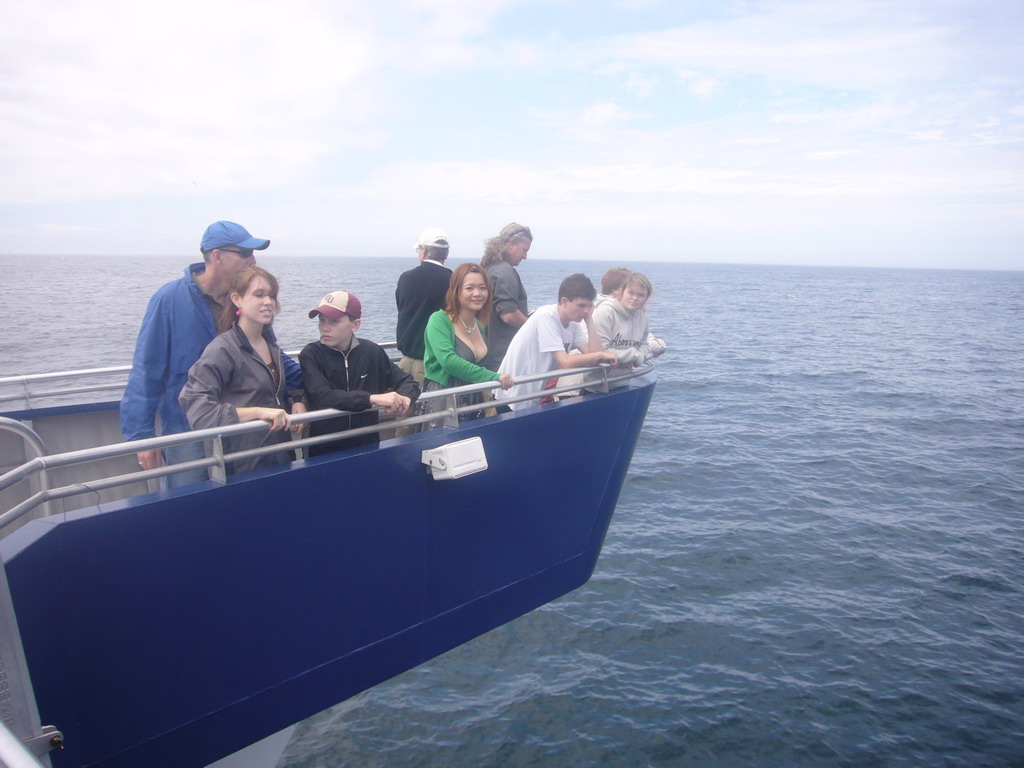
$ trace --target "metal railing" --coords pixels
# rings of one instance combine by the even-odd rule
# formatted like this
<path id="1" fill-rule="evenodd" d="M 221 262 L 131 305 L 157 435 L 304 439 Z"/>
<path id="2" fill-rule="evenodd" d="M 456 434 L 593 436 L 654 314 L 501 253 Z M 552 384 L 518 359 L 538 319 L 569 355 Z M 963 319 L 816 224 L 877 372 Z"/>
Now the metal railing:
<path id="1" fill-rule="evenodd" d="M 309 437 L 228 453 L 224 452 L 224 439 L 269 429 L 265 422 L 255 421 L 90 448 L 34 458 L 0 476 L 0 492 L 33 477 L 39 477 L 39 490 L 0 515 L 0 530 L 41 505 L 54 500 L 198 469 L 209 469 L 212 480 L 226 482 L 228 463 L 288 450 L 292 451 L 341 439 L 393 430 L 398 426 L 411 427 L 429 423 L 444 427 L 458 427 L 460 414 L 485 410 L 490 407 L 541 399 L 585 388 L 590 391 L 608 392 L 609 386 L 653 371 L 653 364 L 629 372 L 605 365 L 553 371 L 519 378 L 516 385 L 585 373 L 586 381 L 488 402 L 460 406 L 457 401 L 460 396 L 497 388 L 496 382 L 468 385 L 422 393 L 420 401 L 444 400 L 443 406 L 429 413 L 313 437 Z M 53 469 L 205 440 L 212 441 L 211 455 L 201 459 L 82 482 L 49 489 L 47 473 Z M 366 412 L 359 412 L 325 409 L 291 416 L 292 424 L 303 424 Z"/>
<path id="2" fill-rule="evenodd" d="M 0 766 L 7 768 L 43 768 L 43 764 L 28 748 L 25 743 L 21 740 L 0 720 Z"/>
<path id="3" fill-rule="evenodd" d="M 111 392 L 111 397 L 118 396 L 125 385 L 132 365 L 118 366 L 68 371 L 0 377 L 0 407 L 11 409 L 19 406 L 25 409 L 33 408 L 34 401 L 57 397 L 62 398 L 74 395 L 102 392 Z M 71 388 L 65 387 L 45 389 L 38 388 L 67 381 L 76 381 L 90 378 L 98 380 L 94 383 L 85 384 Z M 395 350 L 398 342 L 392 341 L 378 345 L 387 350 Z M 298 356 L 299 350 L 284 351 L 295 360 Z M 392 355 L 393 360 L 399 359 Z"/>
<path id="4" fill-rule="evenodd" d="M 18 420 L 0 416 L 0 430 L 14 433 L 20 437 L 26 446 L 30 447 L 35 457 L 42 457 L 46 455 L 46 450 L 44 442 L 34 430 Z M 43 471 L 37 475 L 37 487 L 39 491 L 47 491 L 48 475 Z M 45 514 L 49 514 L 49 510 L 45 509 Z"/>
<path id="5" fill-rule="evenodd" d="M 92 377 L 103 378 L 117 375 L 126 377 L 132 366 L 118 366 L 114 367 L 77 370 L 63 372 L 0 377 L 0 387 L 14 387 L 17 391 L 11 392 L 0 392 L 0 404 L 18 401 L 20 400 L 25 408 L 32 408 L 33 398 L 39 399 L 47 397 L 64 396 L 113 390 L 123 388 L 125 381 L 95 384 L 73 388 L 63 388 L 56 390 L 33 390 L 33 385 Z"/>

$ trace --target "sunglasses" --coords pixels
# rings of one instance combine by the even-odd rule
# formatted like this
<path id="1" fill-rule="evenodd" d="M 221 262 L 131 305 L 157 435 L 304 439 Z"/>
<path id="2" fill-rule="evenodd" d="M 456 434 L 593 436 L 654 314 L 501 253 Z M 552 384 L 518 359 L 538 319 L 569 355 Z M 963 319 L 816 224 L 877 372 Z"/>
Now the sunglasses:
<path id="1" fill-rule="evenodd" d="M 252 257 L 254 253 L 254 249 L 245 249 L 223 248 L 218 248 L 217 250 L 230 252 L 238 255 L 243 258 L 247 259 Z"/>

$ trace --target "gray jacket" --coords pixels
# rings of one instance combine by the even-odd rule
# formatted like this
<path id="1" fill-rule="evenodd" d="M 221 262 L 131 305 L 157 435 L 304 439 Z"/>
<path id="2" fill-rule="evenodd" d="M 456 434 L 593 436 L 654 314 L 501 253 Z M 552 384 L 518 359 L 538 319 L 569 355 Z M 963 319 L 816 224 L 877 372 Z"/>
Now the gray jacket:
<path id="1" fill-rule="evenodd" d="M 237 407 L 260 407 L 281 408 L 289 412 L 293 401 L 299 399 L 297 390 L 301 387 L 301 380 L 287 374 L 291 373 L 269 327 L 264 330 L 279 383 L 276 387 L 271 370 L 257 355 L 239 327 L 235 326 L 211 340 L 198 361 L 189 369 L 187 382 L 181 392 L 179 402 L 192 429 L 201 429 L 238 423 Z M 241 450 L 285 442 L 291 439 L 289 431 L 265 429 L 226 439 L 224 446 L 225 452 Z M 242 460 L 228 465 L 229 472 L 242 472 L 261 467 L 272 466 L 292 460 L 295 455 L 285 450 L 264 456 Z M 285 394 L 291 390 L 296 390 L 293 394 Z"/>
<path id="2" fill-rule="evenodd" d="M 517 308 L 525 315 L 529 314 L 527 303 L 528 299 L 525 288 L 516 270 L 507 262 L 503 260 L 488 265 L 485 269 L 491 281 L 493 289 L 493 304 L 492 315 L 488 327 L 487 354 L 480 364 L 489 370 L 497 371 L 518 328 L 507 324 L 501 320 L 500 315 L 514 312 Z"/>

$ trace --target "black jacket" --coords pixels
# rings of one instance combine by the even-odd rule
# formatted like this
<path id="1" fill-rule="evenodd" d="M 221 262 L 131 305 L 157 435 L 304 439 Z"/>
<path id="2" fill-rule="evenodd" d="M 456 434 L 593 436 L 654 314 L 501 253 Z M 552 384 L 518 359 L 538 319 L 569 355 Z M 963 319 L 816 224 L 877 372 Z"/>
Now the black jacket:
<path id="1" fill-rule="evenodd" d="M 444 307 L 452 271 L 446 267 L 433 263 L 421 262 L 419 266 L 405 272 L 400 276 L 395 293 L 398 316 L 396 328 L 397 347 L 407 358 L 424 359 L 424 330 L 428 319 L 433 312 Z"/>
<path id="2" fill-rule="evenodd" d="M 355 338 L 347 353 L 326 346 L 319 341 L 308 344 L 299 354 L 299 362 L 302 370 L 307 404 L 310 410 L 330 408 L 352 411 L 366 411 L 371 407 L 370 395 L 395 391 L 416 401 L 420 393 L 419 387 L 409 374 L 405 373 L 390 361 L 386 352 L 376 344 L 364 339 Z M 378 423 L 378 411 L 373 411 L 310 423 L 310 437 Z M 309 455 L 314 456 L 363 445 L 379 443 L 379 434 L 373 433 L 309 447 Z"/>

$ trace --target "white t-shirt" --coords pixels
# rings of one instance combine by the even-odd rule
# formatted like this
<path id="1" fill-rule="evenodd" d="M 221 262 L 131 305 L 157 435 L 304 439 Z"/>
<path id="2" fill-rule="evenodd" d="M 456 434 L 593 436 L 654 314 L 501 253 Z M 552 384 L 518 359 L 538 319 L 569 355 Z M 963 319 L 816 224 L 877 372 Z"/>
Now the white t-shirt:
<path id="1" fill-rule="evenodd" d="M 583 323 L 570 322 L 568 327 L 563 326 L 558 314 L 558 304 L 544 305 L 533 312 L 524 325 L 516 332 L 498 369 L 498 373 L 510 373 L 515 380 L 525 376 L 554 370 L 558 367 L 553 353 L 560 350 L 566 352 L 587 345 L 588 335 Z M 533 382 L 518 384 L 508 390 L 497 390 L 496 397 L 500 399 L 541 391 L 545 383 L 544 379 Z M 508 404 L 513 409 L 535 405 L 537 400 Z"/>

